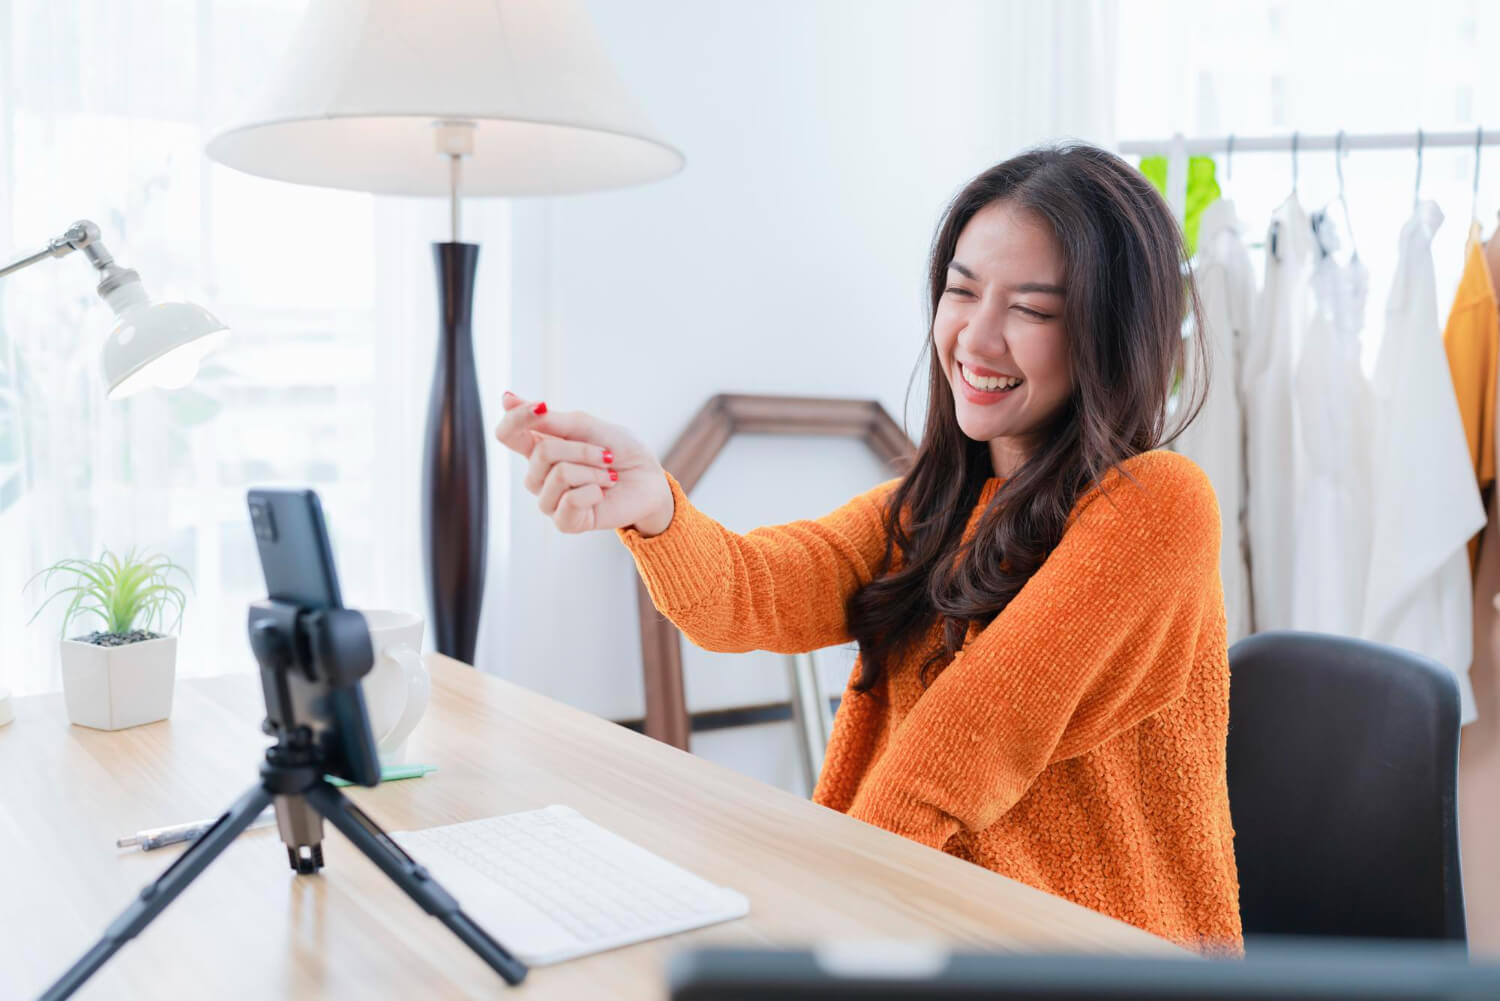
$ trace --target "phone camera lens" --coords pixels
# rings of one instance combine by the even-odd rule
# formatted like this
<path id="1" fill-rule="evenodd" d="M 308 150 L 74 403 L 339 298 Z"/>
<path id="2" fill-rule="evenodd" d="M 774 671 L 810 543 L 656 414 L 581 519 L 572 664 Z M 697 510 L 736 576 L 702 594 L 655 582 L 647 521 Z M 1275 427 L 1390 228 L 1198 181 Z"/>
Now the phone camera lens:
<path id="1" fill-rule="evenodd" d="M 271 510 L 269 505 L 263 501 L 253 500 L 249 504 L 253 527 L 258 540 L 270 543 L 276 541 L 276 532 Z"/>

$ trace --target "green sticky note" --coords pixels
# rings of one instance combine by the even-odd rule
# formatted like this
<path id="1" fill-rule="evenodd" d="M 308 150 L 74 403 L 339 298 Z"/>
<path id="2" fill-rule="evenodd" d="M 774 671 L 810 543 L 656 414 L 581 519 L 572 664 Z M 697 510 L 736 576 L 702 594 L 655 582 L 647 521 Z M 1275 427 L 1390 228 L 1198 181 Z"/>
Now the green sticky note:
<path id="1" fill-rule="evenodd" d="M 437 770 L 435 766 L 419 764 L 384 765 L 381 770 L 381 781 L 383 782 L 422 777 L 431 772 Z M 346 780 L 332 776 L 325 776 L 325 780 L 337 787 L 347 786 L 351 784 Z"/>

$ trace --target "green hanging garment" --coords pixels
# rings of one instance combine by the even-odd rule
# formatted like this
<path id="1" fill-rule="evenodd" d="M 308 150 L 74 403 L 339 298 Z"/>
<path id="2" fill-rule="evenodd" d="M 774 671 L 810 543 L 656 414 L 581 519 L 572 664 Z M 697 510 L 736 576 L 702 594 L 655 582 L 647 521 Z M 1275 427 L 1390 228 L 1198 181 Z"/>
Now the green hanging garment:
<path id="1" fill-rule="evenodd" d="M 1205 208 L 1220 197 L 1221 191 L 1216 179 L 1216 165 L 1212 156 L 1193 156 L 1188 159 L 1188 177 L 1185 213 L 1183 224 L 1188 257 L 1195 255 L 1200 218 Z M 1163 156 L 1142 157 L 1139 168 L 1142 173 L 1165 197 L 1167 190 L 1167 157 Z"/>

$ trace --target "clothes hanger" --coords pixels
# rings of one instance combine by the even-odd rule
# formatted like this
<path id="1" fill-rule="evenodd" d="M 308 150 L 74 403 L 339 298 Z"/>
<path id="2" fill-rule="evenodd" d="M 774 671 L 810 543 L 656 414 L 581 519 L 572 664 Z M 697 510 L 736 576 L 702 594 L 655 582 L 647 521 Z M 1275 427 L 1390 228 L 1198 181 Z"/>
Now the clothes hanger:
<path id="1" fill-rule="evenodd" d="M 1167 201 L 1180 230 L 1186 217 L 1187 193 L 1189 185 L 1190 159 L 1186 151 L 1185 139 L 1181 131 L 1173 134 L 1168 150 L 1165 193 Z"/>
<path id="2" fill-rule="evenodd" d="M 1423 158 L 1424 134 L 1420 126 L 1417 130 L 1416 153 L 1416 175 L 1414 187 L 1414 197 L 1413 204 L 1414 210 L 1420 202 Z"/>
<path id="3" fill-rule="evenodd" d="M 1232 173 L 1233 157 L 1235 141 L 1235 135 L 1231 133 L 1227 136 L 1225 162 L 1225 172 L 1226 170 L 1225 182 L 1221 190 L 1221 198 L 1227 197 L 1226 192 L 1232 184 Z"/>
<path id="4" fill-rule="evenodd" d="M 1294 131 L 1291 140 L 1291 159 L 1292 183 L 1291 196 L 1295 198 L 1298 194 L 1298 162 L 1299 140 L 1300 136 L 1299 132 Z"/>
<path id="5" fill-rule="evenodd" d="M 1347 202 L 1344 175 L 1342 171 L 1342 159 L 1344 155 L 1344 145 L 1345 131 L 1341 128 L 1336 135 L 1335 162 L 1338 187 L 1337 200 L 1343 211 L 1345 230 L 1348 236 L 1351 249 L 1350 265 L 1356 264 L 1360 261 L 1353 227 L 1352 216 Z"/>
<path id="6" fill-rule="evenodd" d="M 1300 133 L 1294 130 L 1291 139 L 1291 156 L 1292 188 L 1287 200 L 1296 201 L 1298 194 L 1298 157 Z M 1281 224 L 1280 220 L 1276 220 L 1272 224 L 1268 237 L 1269 252 L 1271 259 L 1280 263 L 1280 232 Z"/>
<path id="7" fill-rule="evenodd" d="M 1478 207 L 1478 201 L 1481 172 L 1481 163 L 1483 136 L 1483 128 L 1481 124 L 1476 129 L 1476 137 L 1474 149 L 1474 172 L 1472 186 L 1471 215 L 1471 223 L 1475 226 L 1479 226 Z"/>
<path id="8" fill-rule="evenodd" d="M 1472 190 L 1471 212 L 1472 226 L 1475 239 L 1482 239 L 1482 225 L 1479 219 L 1478 202 L 1482 163 L 1481 154 L 1483 139 L 1483 130 L 1482 125 L 1476 128 L 1475 163 Z M 1486 262 L 1491 278 L 1492 288 L 1500 290 L 1500 239 L 1495 238 L 1500 234 L 1500 226 L 1483 244 Z"/>

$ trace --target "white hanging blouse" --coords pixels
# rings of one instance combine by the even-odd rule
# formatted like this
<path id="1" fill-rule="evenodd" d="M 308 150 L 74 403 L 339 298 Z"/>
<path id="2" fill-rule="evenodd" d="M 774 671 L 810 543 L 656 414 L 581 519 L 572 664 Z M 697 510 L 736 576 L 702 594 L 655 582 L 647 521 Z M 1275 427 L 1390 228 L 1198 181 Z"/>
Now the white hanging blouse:
<path id="1" fill-rule="evenodd" d="M 1228 640 L 1231 644 L 1251 632 L 1248 573 L 1242 528 L 1244 485 L 1244 428 L 1239 381 L 1240 353 L 1251 332 L 1255 293 L 1251 263 L 1232 201 L 1222 199 L 1207 206 L 1200 218 L 1194 273 L 1211 376 L 1208 391 L 1198 415 L 1177 440 L 1176 449 L 1193 460 L 1207 473 L 1217 495 L 1222 520 L 1221 573 L 1227 618 Z"/>
<path id="2" fill-rule="evenodd" d="M 1294 514 L 1303 461 L 1298 455 L 1294 435 L 1296 413 L 1293 380 L 1302 335 L 1311 314 L 1310 284 L 1315 252 L 1308 218 L 1294 193 L 1274 212 L 1266 243 L 1265 282 L 1252 334 L 1244 348 L 1241 380 L 1246 422 L 1246 530 L 1249 542 L 1253 624 L 1255 631 L 1292 628 L 1292 585 L 1295 563 Z"/>
<path id="3" fill-rule="evenodd" d="M 1375 405 L 1371 500 L 1372 532 L 1362 634 L 1367 638 L 1417 651 L 1449 667 L 1458 680 L 1465 723 L 1475 718 L 1474 700 L 1467 676 L 1472 654 L 1472 592 L 1467 542 L 1486 522 L 1440 334 L 1431 241 L 1444 216 L 1432 201 L 1419 202 L 1401 234 L 1398 262 L 1387 306 L 1386 322 L 1373 377 Z"/>
<path id="4" fill-rule="evenodd" d="M 1304 474 L 1297 485 L 1292 626 L 1299 630 L 1358 635 L 1361 628 L 1370 534 L 1369 514 L 1372 407 L 1370 389 L 1361 364 L 1361 342 L 1368 285 L 1367 272 L 1357 256 L 1342 264 L 1334 254 L 1339 245 L 1330 221 L 1325 217 L 1314 238 L 1313 305 L 1295 375 L 1296 439 Z"/>

